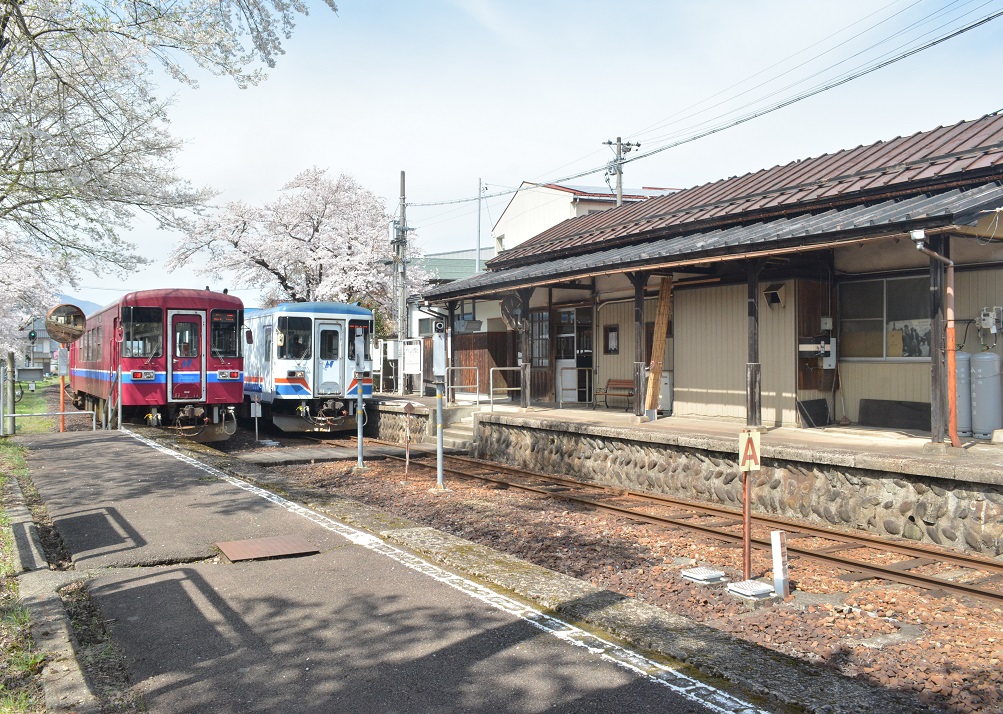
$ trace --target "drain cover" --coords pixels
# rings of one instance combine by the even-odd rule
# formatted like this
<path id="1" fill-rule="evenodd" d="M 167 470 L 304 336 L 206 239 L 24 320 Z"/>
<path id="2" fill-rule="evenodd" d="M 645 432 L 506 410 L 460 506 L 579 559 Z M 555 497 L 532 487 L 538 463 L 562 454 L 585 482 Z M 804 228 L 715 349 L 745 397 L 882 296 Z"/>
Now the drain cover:
<path id="1" fill-rule="evenodd" d="M 682 577 L 688 580 L 699 583 L 714 583 L 719 582 L 725 579 L 725 572 L 705 567 L 698 567 L 680 571 Z"/>
<path id="2" fill-rule="evenodd" d="M 307 541 L 297 536 L 275 536 L 254 539 L 220 542 L 215 544 L 231 562 L 315 554 L 321 551 Z"/>
<path id="3" fill-rule="evenodd" d="M 741 581 L 743 582 L 732 583 L 727 586 L 728 591 L 734 594 L 747 599 L 759 599 L 771 596 L 774 592 L 772 587 L 764 583 L 754 580 Z"/>

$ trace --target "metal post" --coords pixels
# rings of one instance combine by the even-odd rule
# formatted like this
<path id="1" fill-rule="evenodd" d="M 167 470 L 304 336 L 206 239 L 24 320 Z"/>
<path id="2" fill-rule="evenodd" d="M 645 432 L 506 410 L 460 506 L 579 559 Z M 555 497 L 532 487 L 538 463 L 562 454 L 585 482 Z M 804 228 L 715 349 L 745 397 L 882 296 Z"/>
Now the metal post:
<path id="1" fill-rule="evenodd" d="M 475 253 L 475 274 L 479 273 L 481 269 L 481 256 L 480 252 L 481 248 L 481 204 L 483 189 L 482 180 L 480 177 L 478 181 L 477 218 L 477 241 Z"/>
<path id="2" fill-rule="evenodd" d="M 400 221 L 398 228 L 396 257 L 399 262 L 396 266 L 399 279 L 398 312 L 398 337 L 402 353 L 403 347 L 403 342 L 408 335 L 407 294 L 407 238 L 405 172 L 400 171 Z M 398 395 L 403 396 L 405 392 L 403 372 L 401 371 L 398 388 Z M 399 351 L 399 365 L 401 365 L 403 357 Z"/>
<path id="3" fill-rule="evenodd" d="M 945 367 L 944 363 L 945 329 L 943 294 L 944 280 L 944 264 L 934 258 L 930 263 L 930 310 L 931 320 L 930 343 L 931 369 L 931 440 L 935 443 L 943 443 L 945 434 L 945 408 L 946 396 L 944 386 Z M 943 238 L 939 236 L 931 236 L 932 252 L 939 255 Z"/>
<path id="4" fill-rule="evenodd" d="M 67 344 L 61 344 L 57 360 L 57 368 L 60 373 L 60 412 L 66 412 L 65 401 L 65 378 L 63 362 L 64 352 L 67 348 Z M 65 433 L 65 417 L 62 413 L 59 420 L 59 433 Z M 65 370 L 68 370 L 68 354 L 66 357 L 66 365 Z M 95 416 L 95 427 L 96 425 L 96 414 Z"/>
<path id="5" fill-rule="evenodd" d="M 530 406 L 531 400 L 530 390 L 531 386 L 531 364 L 528 362 L 523 362 L 521 366 L 521 378 L 520 405 L 523 410 L 528 410 Z"/>
<path id="6" fill-rule="evenodd" d="M 122 393 L 123 389 L 122 384 L 122 370 L 121 365 L 119 365 L 117 374 L 118 386 L 118 397 L 117 414 L 118 430 L 122 430 Z"/>
<path id="7" fill-rule="evenodd" d="M 0 436 L 6 436 L 6 430 L 5 426 L 6 422 L 5 413 L 6 399 L 6 390 L 5 386 L 6 382 L 6 367 L 0 363 Z"/>
<path id="8" fill-rule="evenodd" d="M 356 415 L 357 427 L 358 459 L 356 469 L 361 470 L 365 468 L 363 458 L 363 419 L 362 417 L 364 408 L 363 399 L 363 372 L 356 371 L 354 374 L 356 380 L 358 397 L 357 396 Z"/>
<path id="9" fill-rule="evenodd" d="M 747 270 L 748 320 L 747 400 L 747 426 L 757 428 L 762 425 L 762 415 L 761 400 L 762 396 L 761 381 L 761 367 L 759 353 L 759 277 L 763 263 L 759 260 L 748 263 Z"/>
<path id="10" fill-rule="evenodd" d="M 648 272 L 637 272 L 626 274 L 634 288 L 634 382 L 634 415 L 638 417 L 644 415 L 645 384 L 641 367 L 644 363 L 644 289 L 648 280 Z"/>
<path id="11" fill-rule="evenodd" d="M 436 399 L 436 417 L 437 439 L 437 483 L 436 488 L 439 490 L 444 490 L 443 464 L 443 393 L 444 379 L 442 375 L 436 375 L 435 379 Z"/>
<path id="12" fill-rule="evenodd" d="M 7 353 L 7 379 L 4 386 L 6 391 L 7 401 L 10 411 L 6 416 L 7 421 L 6 434 L 11 435 L 16 435 L 16 430 L 15 419 L 12 415 L 16 412 L 15 397 L 15 384 L 16 374 L 15 359 L 13 351 Z"/>
<path id="13" fill-rule="evenodd" d="M 745 471 L 743 474 L 744 483 L 743 484 L 743 581 L 751 580 L 751 481 L 752 471 Z"/>

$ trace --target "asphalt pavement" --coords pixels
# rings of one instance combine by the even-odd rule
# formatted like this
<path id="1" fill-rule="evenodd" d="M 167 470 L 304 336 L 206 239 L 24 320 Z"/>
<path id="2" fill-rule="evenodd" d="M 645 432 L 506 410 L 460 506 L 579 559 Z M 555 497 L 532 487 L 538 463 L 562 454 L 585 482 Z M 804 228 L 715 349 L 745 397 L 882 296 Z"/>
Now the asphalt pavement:
<path id="1" fill-rule="evenodd" d="M 376 536 L 331 519 L 126 432 L 73 432 L 18 438 L 29 450 L 29 474 L 72 558 L 74 571 L 53 580 L 43 568 L 21 591 L 39 616 L 59 621 L 45 588 L 82 577 L 124 658 L 130 681 L 149 712 L 618 712 L 758 712 L 762 710 L 658 662 L 650 661 L 461 575 L 454 574 Z M 300 536 L 321 551 L 317 555 L 232 563 L 217 554 L 216 542 L 274 536 Z M 49 711 L 86 711 L 65 689 L 58 697 L 47 692 Z M 46 625 L 45 635 L 60 628 Z"/>

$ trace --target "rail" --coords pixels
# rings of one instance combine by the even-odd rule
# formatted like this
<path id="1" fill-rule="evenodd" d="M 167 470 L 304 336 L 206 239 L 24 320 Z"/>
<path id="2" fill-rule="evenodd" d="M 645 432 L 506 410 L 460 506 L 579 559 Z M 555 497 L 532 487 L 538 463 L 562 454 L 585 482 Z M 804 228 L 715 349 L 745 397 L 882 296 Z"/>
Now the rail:
<path id="1" fill-rule="evenodd" d="M 480 405 L 479 378 L 479 366 L 474 366 L 466 367 L 460 366 L 448 367 L 447 374 L 447 402 L 455 403 L 457 394 L 473 395 L 478 406 Z M 474 384 L 454 384 L 452 377 L 454 372 L 467 372 L 474 371 Z M 473 392 L 459 392 L 472 387 Z"/>
<path id="2" fill-rule="evenodd" d="M 846 571 L 855 576 L 873 577 L 926 589 L 936 589 L 975 597 L 998 604 L 1003 602 L 1003 591 L 981 586 L 1003 577 L 1003 564 L 993 559 L 926 545 L 914 545 L 860 533 L 847 533 L 796 521 L 757 514 L 753 516 L 754 526 L 787 531 L 800 536 L 827 540 L 837 544 L 810 548 L 788 544 L 787 549 L 792 554 Z M 741 512 L 732 508 L 580 481 L 570 478 L 536 472 L 488 461 L 450 455 L 450 461 L 463 463 L 465 470 L 447 467 L 445 471 L 452 475 L 480 480 L 541 495 L 658 526 L 677 527 L 704 534 L 721 541 L 739 543 L 744 536 L 734 528 L 741 524 Z M 884 565 L 870 557 L 850 558 L 838 553 L 868 548 L 874 551 L 904 555 L 909 559 Z M 615 492 L 619 498 L 628 498 L 642 505 L 642 509 L 575 495 L 575 489 L 582 491 Z M 952 578 L 942 573 L 927 575 L 908 571 L 938 563 L 977 571 Z M 752 537 L 752 546 L 758 549 L 771 550 L 770 539 Z M 697 521 L 692 518 L 696 515 L 722 516 L 725 520 Z M 669 512 L 659 515 L 651 506 L 663 507 Z M 469 468 L 486 468 L 488 473 L 474 473 Z M 973 574 L 990 576 L 970 581 Z M 564 486 L 555 492 L 553 483 Z"/>
<path id="3" fill-rule="evenodd" d="M 593 368 L 589 367 L 563 367 L 559 369 L 558 384 L 562 386 L 557 390 L 558 398 L 559 408 L 563 408 L 564 400 L 564 393 L 570 391 L 576 393 L 579 391 L 578 382 L 578 372 L 584 372 L 587 374 L 586 381 L 587 386 L 586 389 L 589 395 L 589 401 L 594 400 L 593 391 L 593 382 L 592 380 Z M 563 378 L 564 372 L 573 371 L 576 373 L 575 386 L 565 387 Z M 569 400 L 569 402 L 582 403 L 576 399 L 574 400 Z"/>
<path id="4" fill-rule="evenodd" d="M 521 367 L 493 367 L 489 369 L 490 407 L 490 411 L 494 411 L 495 395 L 497 391 L 508 392 L 521 391 L 525 388 L 527 397 L 529 392 L 528 375 L 524 374 L 529 371 Z M 523 385 L 516 387 L 506 387 L 496 388 L 494 385 L 494 376 L 496 372 L 516 372 L 523 375 Z M 523 401 L 528 404 L 529 400 L 524 397 Z"/>

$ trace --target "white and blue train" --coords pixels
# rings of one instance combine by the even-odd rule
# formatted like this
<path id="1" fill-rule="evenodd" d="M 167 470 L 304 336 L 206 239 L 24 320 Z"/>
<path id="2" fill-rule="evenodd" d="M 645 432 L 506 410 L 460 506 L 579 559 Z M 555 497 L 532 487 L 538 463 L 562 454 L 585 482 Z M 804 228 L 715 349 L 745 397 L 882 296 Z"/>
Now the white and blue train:
<path id="1" fill-rule="evenodd" d="M 373 312 L 354 304 L 323 302 L 282 303 L 272 308 L 245 310 L 244 320 L 253 337 L 245 355 L 243 416 L 251 417 L 253 403 L 261 403 L 261 416 L 283 431 L 292 432 L 356 430 L 357 402 L 360 388 L 364 399 L 373 397 L 371 339 L 374 327 Z"/>

